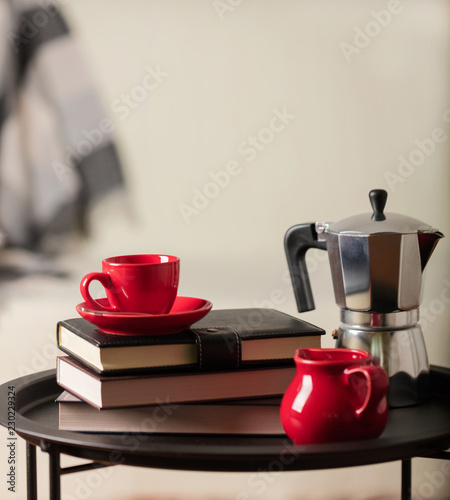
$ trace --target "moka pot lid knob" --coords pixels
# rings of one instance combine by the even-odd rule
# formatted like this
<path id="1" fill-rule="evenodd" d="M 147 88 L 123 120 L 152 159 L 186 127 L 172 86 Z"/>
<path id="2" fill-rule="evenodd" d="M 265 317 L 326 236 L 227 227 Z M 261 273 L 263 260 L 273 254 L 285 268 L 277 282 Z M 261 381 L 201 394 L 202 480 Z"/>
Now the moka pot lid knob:
<path id="1" fill-rule="evenodd" d="M 437 233 L 438 231 L 428 224 L 409 216 L 401 214 L 388 212 L 383 212 L 388 198 L 388 193 L 382 189 L 375 189 L 370 191 L 369 198 L 374 212 L 355 215 L 331 224 L 326 228 L 325 232 L 336 234 L 361 236 L 382 235 L 388 235 L 393 234 L 398 235 L 416 233 Z"/>

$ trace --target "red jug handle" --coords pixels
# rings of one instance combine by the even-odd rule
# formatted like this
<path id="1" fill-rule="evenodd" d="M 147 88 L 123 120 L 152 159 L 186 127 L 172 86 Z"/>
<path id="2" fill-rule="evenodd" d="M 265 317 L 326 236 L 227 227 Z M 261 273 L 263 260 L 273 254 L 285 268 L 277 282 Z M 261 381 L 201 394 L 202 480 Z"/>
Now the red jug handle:
<path id="1" fill-rule="evenodd" d="M 344 370 L 344 380 L 356 393 L 360 390 L 355 380 L 354 374 L 359 373 L 363 375 L 367 386 L 366 394 L 362 405 L 355 409 L 355 415 L 362 421 L 371 421 L 377 413 L 378 406 L 383 398 L 386 394 L 389 387 L 389 378 L 385 370 L 378 365 L 368 365 L 349 368 Z"/>

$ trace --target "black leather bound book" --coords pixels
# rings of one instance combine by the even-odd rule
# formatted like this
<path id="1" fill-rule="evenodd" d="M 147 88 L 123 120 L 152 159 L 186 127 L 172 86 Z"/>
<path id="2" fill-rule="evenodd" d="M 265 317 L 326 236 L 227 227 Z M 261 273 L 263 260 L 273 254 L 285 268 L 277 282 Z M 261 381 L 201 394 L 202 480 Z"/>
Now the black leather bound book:
<path id="1" fill-rule="evenodd" d="M 215 371 L 230 370 L 250 367 L 292 365 L 295 348 L 320 347 L 323 329 L 274 309 L 254 308 L 244 309 L 223 309 L 213 310 L 204 318 L 187 330 L 178 333 L 159 335 L 119 335 L 105 333 L 81 317 L 57 322 L 57 342 L 60 349 L 98 373 L 106 375 L 115 375 L 124 373 L 158 371 Z"/>

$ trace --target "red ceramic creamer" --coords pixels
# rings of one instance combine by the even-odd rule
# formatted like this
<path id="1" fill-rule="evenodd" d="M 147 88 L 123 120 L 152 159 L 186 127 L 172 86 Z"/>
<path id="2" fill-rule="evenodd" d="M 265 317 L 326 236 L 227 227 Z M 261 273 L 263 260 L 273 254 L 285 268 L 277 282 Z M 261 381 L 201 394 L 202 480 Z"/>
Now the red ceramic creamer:
<path id="1" fill-rule="evenodd" d="M 374 438 L 378 437 L 386 426 L 388 415 L 388 405 L 385 397 L 389 386 L 388 374 L 380 366 L 372 364 L 372 356 L 364 351 L 341 348 L 314 348 L 312 349 L 297 349 L 294 358 L 297 369 L 295 376 L 283 397 L 280 409 L 280 418 L 285 431 L 295 444 L 311 444 Z"/>

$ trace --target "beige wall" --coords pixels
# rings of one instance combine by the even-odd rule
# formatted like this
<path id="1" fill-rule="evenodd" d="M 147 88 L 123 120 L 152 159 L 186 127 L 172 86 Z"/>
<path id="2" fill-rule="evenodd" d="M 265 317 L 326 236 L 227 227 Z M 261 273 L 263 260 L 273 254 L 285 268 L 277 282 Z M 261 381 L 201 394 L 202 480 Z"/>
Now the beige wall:
<path id="1" fill-rule="evenodd" d="M 431 224 L 450 236 L 449 197 L 450 192 L 449 5 L 445 0 L 389 2 L 385 1 L 327 0 L 74 0 L 62 2 L 101 91 L 106 113 L 113 121 L 138 222 L 132 226 L 114 207 L 96 212 L 94 239 L 71 260 L 80 275 L 99 265 L 101 257 L 120 252 L 170 252 L 182 256 L 181 294 L 209 298 L 217 308 L 271 306 L 296 315 L 283 248 L 283 234 L 294 223 L 339 219 L 370 210 L 367 193 L 374 187 L 389 191 L 387 210 L 408 214 Z M 383 495 L 398 499 L 400 463 L 350 469 L 267 476 L 258 488 L 250 474 L 207 474 L 115 468 L 86 498 L 111 499 L 126 498 L 125 492 L 152 492 L 164 498 L 229 499 L 368 499 Z M 48 286 L 43 292 L 31 287 L 20 300 L 13 297 L 6 303 L 0 325 L 1 333 L 17 332 L 24 306 L 34 313 L 35 324 L 19 332 L 43 359 L 41 367 L 53 367 L 49 337 L 57 320 L 74 314 L 73 306 L 79 299 L 76 280 L 64 286 Z M 450 286 L 450 237 L 440 242 L 429 265 L 423 293 L 423 309 L 427 308 L 426 342 L 431 363 L 449 366 L 450 346 L 448 329 L 450 310 L 443 299 Z M 338 325 L 338 310 L 334 303 L 326 254 L 311 252 L 309 262 L 317 309 L 301 317 L 324 327 L 328 333 L 323 346 L 333 346 L 329 332 Z M 441 462 L 414 460 L 414 481 L 416 492 Z M 20 347 L 18 334 L 12 340 L 12 352 L 22 352 L 21 365 L 36 368 L 36 354 Z M 2 368 L 2 381 L 20 375 L 17 358 L 11 357 Z M 83 476 L 63 478 L 68 492 L 74 496 Z M 432 498 L 445 499 L 450 493 L 450 477 L 444 486 L 436 489 Z M 433 137 L 429 152 L 421 154 L 418 145 Z M 416 165 L 401 166 L 401 156 Z M 258 136 L 258 145 L 251 146 L 251 136 Z"/>
<path id="2" fill-rule="evenodd" d="M 370 210 L 367 193 L 374 187 L 387 189 L 389 196 L 386 210 L 408 214 L 431 224 L 450 236 L 450 175 L 449 6 L 447 1 L 370 2 L 294 0 L 227 0 L 79 1 L 69 2 L 66 8 L 102 94 L 107 115 L 113 120 L 131 191 L 133 208 L 140 218 L 140 226 L 127 238 L 115 237 L 122 226 L 111 222 L 99 230 L 99 242 L 109 241 L 105 251 L 168 250 L 179 254 L 183 260 L 182 293 L 206 295 L 217 305 L 247 305 L 269 299 L 274 289 L 283 290 L 283 308 L 295 313 L 292 291 L 285 278 L 284 233 L 292 224 L 320 220 L 335 220 Z M 339 320 L 329 282 L 328 265 L 320 254 L 309 256 L 318 310 L 308 316 L 332 329 Z M 428 269 L 423 298 L 424 307 L 439 297 L 450 276 L 449 239 L 441 241 Z M 450 317 L 448 310 L 433 316 L 427 335 L 432 362 L 448 364 L 450 344 L 444 333 Z M 429 153 L 421 153 L 418 143 L 434 137 Z M 432 311 L 442 311 L 438 304 L 431 303 Z M 284 123 L 275 114 L 284 114 Z M 259 138 L 253 146 L 251 136 Z"/>

